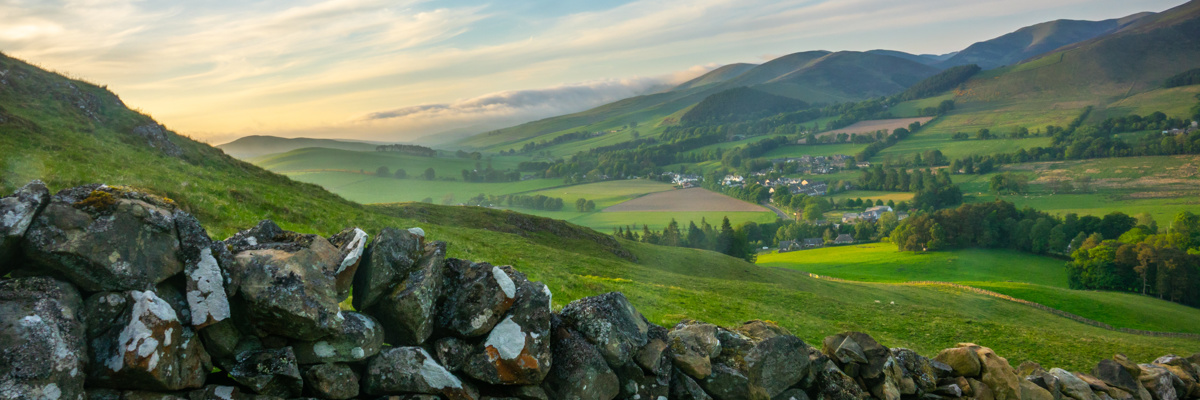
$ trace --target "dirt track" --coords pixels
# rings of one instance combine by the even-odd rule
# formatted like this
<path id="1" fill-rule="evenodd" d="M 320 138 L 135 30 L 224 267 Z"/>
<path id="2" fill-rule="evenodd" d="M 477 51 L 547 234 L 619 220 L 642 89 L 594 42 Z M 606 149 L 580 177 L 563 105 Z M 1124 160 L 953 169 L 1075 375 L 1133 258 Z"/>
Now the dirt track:
<path id="1" fill-rule="evenodd" d="M 748 211 L 755 212 L 768 210 L 760 206 L 701 188 L 691 188 L 654 193 L 630 200 L 605 208 L 602 212 L 657 211 Z"/>

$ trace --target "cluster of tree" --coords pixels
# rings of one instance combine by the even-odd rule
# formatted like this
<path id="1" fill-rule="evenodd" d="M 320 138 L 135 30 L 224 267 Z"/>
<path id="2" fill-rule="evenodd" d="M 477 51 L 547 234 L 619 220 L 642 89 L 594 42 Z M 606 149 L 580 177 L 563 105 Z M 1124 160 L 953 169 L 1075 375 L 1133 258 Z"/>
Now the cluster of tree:
<path id="1" fill-rule="evenodd" d="M 1163 84 L 1164 88 L 1170 88 L 1182 86 L 1196 85 L 1200 83 L 1200 68 L 1196 68 L 1181 73 L 1166 79 Z"/>
<path id="2" fill-rule="evenodd" d="M 376 151 L 381 152 L 398 152 L 404 154 L 428 157 L 432 157 L 437 155 L 437 151 L 431 148 L 423 146 L 407 144 L 392 144 L 388 145 L 380 145 L 376 147 Z"/>
<path id="3" fill-rule="evenodd" d="M 569 142 L 583 140 L 591 137 L 594 135 L 592 132 L 580 131 L 560 135 L 549 140 L 542 140 L 538 142 L 531 141 L 526 143 L 518 152 L 523 154 L 530 153 L 556 145 Z"/>
<path id="4" fill-rule="evenodd" d="M 879 165 L 863 171 L 858 183 L 859 188 L 869 190 L 915 192 L 911 207 L 915 209 L 937 209 L 956 205 L 962 203 L 962 191 L 952 183 L 949 172 L 940 169 L 936 174 L 929 169 L 908 171 L 904 169 L 892 168 L 886 170 Z"/>
<path id="5" fill-rule="evenodd" d="M 1072 213 L 1062 218 L 1029 208 L 1019 210 L 1011 203 L 999 200 L 987 203 L 964 204 L 956 208 L 916 214 L 902 222 L 891 234 L 890 239 L 902 251 L 930 251 L 954 248 L 1009 248 L 1036 254 L 1068 255 L 1073 247 L 1073 238 L 1082 241 L 1093 233 L 1116 237 L 1136 226 L 1139 220 L 1119 212 L 1114 212 L 1102 218 L 1091 216 L 1080 217 Z"/>
<path id="6" fill-rule="evenodd" d="M 595 202 L 592 200 L 588 200 L 584 198 L 580 198 L 576 200 L 575 204 L 577 211 L 582 212 L 591 212 L 595 210 L 596 206 Z"/>
<path id="7" fill-rule="evenodd" d="M 734 228 L 727 217 L 724 217 L 719 229 L 713 227 L 703 219 L 698 227 L 693 220 L 684 232 L 676 220 L 672 219 L 662 231 L 653 231 L 643 224 L 640 235 L 633 226 L 619 227 L 614 230 L 614 236 L 630 240 L 659 245 L 696 248 L 715 251 L 751 262 L 756 260 L 755 244 L 762 243 L 763 231 L 758 223 L 746 222 Z"/>
<path id="8" fill-rule="evenodd" d="M 857 241 L 862 242 L 879 240 L 889 235 L 899 224 L 897 215 L 892 212 L 882 214 L 877 221 L 863 221 L 853 224 L 836 224 L 832 223 L 816 224 L 808 222 L 782 221 L 774 237 L 776 246 L 780 241 L 797 241 L 805 239 L 820 238 L 827 243 L 831 243 L 839 234 L 849 234 Z"/>
<path id="9" fill-rule="evenodd" d="M 809 104 L 799 100 L 776 95 L 745 87 L 738 87 L 713 94 L 705 98 L 680 117 L 680 122 L 686 126 L 707 125 L 758 119 L 787 112 L 810 108 Z"/>
<path id="10" fill-rule="evenodd" d="M 1068 277 L 1071 288 L 1114 290 L 1156 295 L 1160 298 L 1193 306 L 1200 306 L 1200 217 L 1190 212 L 1182 212 L 1175 217 L 1168 229 L 1159 229 L 1151 218 L 1139 219 L 1139 224 L 1118 236 L 1105 236 L 1098 233 L 1082 238 L 1073 243 L 1072 261 L 1067 264 Z"/>
<path id="11" fill-rule="evenodd" d="M 564 201 L 560 198 L 550 197 L 543 195 L 532 195 L 534 196 L 512 194 L 502 195 L 488 195 L 482 193 L 468 200 L 465 204 L 473 206 L 494 207 L 520 208 L 549 211 L 561 211 L 564 206 Z"/>
<path id="12" fill-rule="evenodd" d="M 939 116 L 944 115 L 955 109 L 955 102 L 952 100 L 943 100 L 935 107 L 926 107 L 918 110 L 918 116 Z"/>
<path id="13" fill-rule="evenodd" d="M 475 160 L 482 160 L 482 153 L 478 152 L 467 152 L 463 150 L 459 150 L 454 154 L 459 158 L 463 158 Z"/>
<path id="14" fill-rule="evenodd" d="M 1025 175 L 1008 172 L 993 175 L 990 180 L 990 190 L 998 194 L 1023 194 L 1028 192 L 1028 179 Z"/>
<path id="15" fill-rule="evenodd" d="M 921 128 L 921 122 L 913 121 L 908 128 L 898 128 L 892 131 L 891 135 L 886 137 L 883 141 L 879 141 L 871 144 L 855 155 L 855 159 L 860 162 L 866 161 L 873 157 L 881 151 L 889 147 L 906 138 Z"/>
<path id="16" fill-rule="evenodd" d="M 487 168 L 470 170 L 464 169 L 461 172 L 464 182 L 505 182 L 518 181 L 522 178 L 520 172 L 516 171 L 502 171 L 496 170 L 488 166 Z"/>
<path id="17" fill-rule="evenodd" d="M 941 93 L 959 86 L 977 73 L 981 71 L 981 67 L 975 64 L 952 67 L 913 85 L 893 98 L 899 101 L 914 100 L 930 97 Z"/>

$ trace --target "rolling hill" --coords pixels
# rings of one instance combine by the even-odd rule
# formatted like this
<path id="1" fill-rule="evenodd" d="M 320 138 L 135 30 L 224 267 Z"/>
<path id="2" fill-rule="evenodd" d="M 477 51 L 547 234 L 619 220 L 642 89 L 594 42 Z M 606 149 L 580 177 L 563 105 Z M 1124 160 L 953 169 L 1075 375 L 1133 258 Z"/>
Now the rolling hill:
<path id="1" fill-rule="evenodd" d="M 260 136 L 256 135 L 243 137 L 228 143 L 222 144 L 215 147 L 223 150 L 228 154 L 239 159 L 249 159 L 270 154 L 282 153 L 303 148 L 324 148 L 357 151 L 373 151 L 378 144 L 362 142 L 325 139 L 301 138 L 286 138 L 271 136 Z"/>
<path id="2" fill-rule="evenodd" d="M 1154 13 L 1139 13 L 1122 18 L 1099 21 L 1065 20 L 1056 20 L 1025 27 L 1011 33 L 992 39 L 975 43 L 951 57 L 936 64 L 943 68 L 961 65 L 976 64 L 985 69 L 990 69 L 1018 63 L 1022 61 L 1060 48 L 1108 34 L 1119 30 Z"/>
<path id="3" fill-rule="evenodd" d="M 1040 310 L 957 289 L 880 283 L 848 283 L 814 279 L 796 271 L 761 267 L 709 251 L 664 247 L 619 240 L 567 223 L 505 211 L 468 207 L 448 207 L 410 203 L 366 206 L 350 202 L 313 185 L 299 183 L 228 156 L 217 149 L 167 131 L 148 117 L 126 108 L 114 94 L 94 84 L 67 79 L 0 54 L 0 68 L 9 71 L 0 82 L 0 190 L 7 193 L 32 179 L 43 179 L 52 190 L 94 182 L 133 186 L 173 199 L 181 208 L 196 215 L 215 237 L 225 237 L 262 219 L 272 219 L 285 229 L 328 236 L 354 224 L 372 233 L 386 227 L 422 227 L 431 238 L 450 242 L 447 256 L 509 264 L 551 287 L 555 309 L 581 297 L 621 290 L 652 323 L 672 324 L 685 317 L 729 326 L 751 318 L 772 319 L 810 343 L 819 343 L 823 337 L 845 330 L 865 331 L 889 346 L 910 348 L 926 354 L 967 341 L 986 344 L 1016 363 L 1027 360 L 1079 370 L 1090 368 L 1094 361 L 1120 351 L 1139 361 L 1170 353 L 1182 354 L 1195 349 L 1195 340 L 1138 336 L 1085 326 Z"/>

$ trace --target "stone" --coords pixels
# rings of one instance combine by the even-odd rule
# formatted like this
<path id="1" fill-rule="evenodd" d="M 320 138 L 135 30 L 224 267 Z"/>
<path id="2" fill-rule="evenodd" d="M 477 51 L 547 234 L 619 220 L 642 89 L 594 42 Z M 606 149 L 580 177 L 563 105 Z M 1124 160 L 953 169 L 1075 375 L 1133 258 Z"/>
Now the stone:
<path id="1" fill-rule="evenodd" d="M 389 227 L 382 230 L 365 250 L 354 276 L 353 284 L 354 288 L 353 307 L 358 310 L 367 310 L 381 297 L 394 291 L 395 286 L 407 279 L 422 255 L 422 238 L 407 231 Z"/>
<path id="2" fill-rule="evenodd" d="M 950 385 L 940 386 L 930 392 L 944 397 L 955 398 L 959 398 L 965 396 L 963 391 L 958 384 L 948 384 Z"/>
<path id="3" fill-rule="evenodd" d="M 1093 392 L 1102 398 L 1106 398 L 1105 395 L 1109 398 L 1116 400 L 1134 400 L 1132 394 L 1119 388 L 1113 387 L 1096 377 L 1091 375 L 1080 373 L 1075 373 L 1075 375 L 1089 385 Z"/>
<path id="4" fill-rule="evenodd" d="M 655 375 L 666 375 L 670 373 L 672 368 L 667 343 L 669 339 L 667 330 L 661 326 L 655 325 L 650 325 L 647 336 L 649 341 L 635 354 L 634 361 L 642 368 L 646 371 Z"/>
<path id="5" fill-rule="evenodd" d="M 22 239 L 36 217 L 49 202 L 50 198 L 49 192 L 45 185 L 39 180 L 34 180 L 24 186 L 11 195 L 0 198 L 0 276 L 4 276 L 14 269 L 18 263 L 17 257 Z"/>
<path id="6" fill-rule="evenodd" d="M 1154 400 L 1176 400 L 1184 398 L 1178 394 L 1183 387 L 1182 381 L 1169 370 L 1161 366 L 1153 364 L 1138 364 L 1141 371 L 1139 378 L 1141 383 L 1151 395 Z"/>
<path id="7" fill-rule="evenodd" d="M 524 275 L 507 266 L 499 267 L 504 275 L 510 278 L 515 288 L 515 299 L 506 317 L 493 327 L 486 337 L 465 360 L 461 370 L 469 376 L 486 383 L 498 385 L 533 385 L 541 383 L 549 372 L 552 359 L 550 344 L 551 293 L 545 285 L 539 282 L 530 282 Z"/>
<path id="8" fill-rule="evenodd" d="M 918 354 L 912 350 L 904 348 L 891 348 L 893 356 L 903 371 L 903 376 L 911 380 L 914 389 L 911 393 L 907 390 L 902 390 L 902 393 L 909 395 L 921 393 L 933 392 L 938 386 L 939 372 L 931 360 Z"/>
<path id="9" fill-rule="evenodd" d="M 956 347 L 942 350 L 934 359 L 951 367 L 956 375 L 967 377 L 978 377 L 981 370 L 981 366 L 979 357 L 976 352 L 967 347 Z"/>
<path id="10" fill-rule="evenodd" d="M 790 389 L 772 398 L 772 400 L 809 400 L 807 393 L 802 390 L 798 389 Z"/>
<path id="11" fill-rule="evenodd" d="M 1167 369 L 1178 378 L 1179 378 L 1183 385 L 1183 389 L 1176 387 L 1181 397 L 1200 398 L 1200 384 L 1197 383 L 1200 378 L 1200 372 L 1197 367 L 1185 358 L 1172 355 L 1166 355 L 1155 360 L 1153 364 Z"/>
<path id="12" fill-rule="evenodd" d="M 292 348 L 285 347 L 276 349 L 258 349 L 243 351 L 237 354 L 235 364 L 229 371 L 229 376 L 240 384 L 259 394 L 282 397 L 296 397 L 302 393 L 304 385 L 302 376 Z"/>
<path id="13" fill-rule="evenodd" d="M 668 345 L 673 356 L 672 361 L 674 365 L 687 375 L 695 379 L 705 379 L 712 373 L 711 359 L 721 353 L 721 345 L 716 336 L 717 327 L 711 324 L 690 320 L 683 320 L 668 333 Z"/>
<path id="14" fill-rule="evenodd" d="M 1007 360 L 995 353 L 991 348 L 975 346 L 973 348 L 980 361 L 980 380 L 990 388 L 996 400 L 1019 400 L 1021 392 L 1019 384 L 1020 380 Z"/>
<path id="15" fill-rule="evenodd" d="M 212 364 L 209 356 L 191 328 L 183 324 L 170 304 L 151 290 L 141 291 L 134 290 L 125 292 L 100 292 L 88 298 L 85 305 L 90 360 L 87 384 L 107 388 L 170 391 L 202 387 Z"/>
<path id="16" fill-rule="evenodd" d="M 526 385 L 521 385 L 519 386 L 508 386 L 506 389 L 506 394 L 510 397 L 523 400 L 550 400 L 550 399 L 546 392 L 540 386 Z"/>
<path id="17" fill-rule="evenodd" d="M 670 370 L 661 375 L 650 373 L 644 370 L 633 361 L 625 365 L 614 369 L 619 381 L 620 392 L 618 397 L 624 399 L 654 399 L 668 396 L 670 387 Z"/>
<path id="18" fill-rule="evenodd" d="M 178 158 L 182 156 L 182 151 L 177 145 L 170 141 L 168 132 L 164 126 L 157 123 L 151 122 L 146 124 L 135 127 L 131 133 L 144 139 L 149 147 L 156 149 L 165 155 Z"/>
<path id="19" fill-rule="evenodd" d="M 721 345 L 721 353 L 713 359 L 713 372 L 709 377 L 698 382 L 716 399 L 772 398 L 798 383 L 807 375 L 810 361 L 807 344 L 775 324 L 762 321 L 750 321 L 733 331 L 719 329 L 717 335 Z"/>
<path id="20" fill-rule="evenodd" d="M 463 338 L 473 338 L 487 334 L 498 323 L 504 318 L 505 314 L 515 301 L 516 287 L 511 277 L 499 267 L 486 263 L 473 263 L 465 260 L 447 259 L 445 267 L 444 283 L 445 287 L 444 298 L 438 309 L 438 324 L 451 333 Z"/>
<path id="21" fill-rule="evenodd" d="M 342 312 L 345 320 L 341 325 L 340 331 L 328 337 L 314 341 L 298 341 L 291 343 L 297 360 L 301 365 L 323 363 L 354 362 L 365 360 L 377 354 L 382 348 L 384 341 L 384 332 L 380 324 L 371 317 L 365 314 L 354 312 Z"/>
<path id="22" fill-rule="evenodd" d="M 173 216 L 180 243 L 180 258 L 184 265 L 184 276 L 186 283 L 186 298 L 189 314 L 184 320 L 197 329 L 202 329 L 231 317 L 231 310 L 224 284 L 225 279 L 221 265 L 232 265 L 232 256 L 221 242 L 213 242 L 199 222 L 191 215 L 181 211 L 176 211 Z"/>
<path id="23" fill-rule="evenodd" d="M 1051 392 L 1030 381 L 1022 379 L 1019 382 L 1021 392 L 1020 393 L 1020 400 L 1057 400 Z"/>
<path id="24" fill-rule="evenodd" d="M 636 351 L 647 343 L 649 323 L 620 292 L 611 292 L 605 294 L 576 300 L 563 308 L 562 315 L 564 321 L 575 329 L 597 347 L 610 366 L 619 366 L 631 361 Z"/>
<path id="25" fill-rule="evenodd" d="M 989 387 L 982 382 L 973 378 L 967 378 L 968 381 L 976 400 L 994 400 L 995 398 L 993 393 Z"/>
<path id="26" fill-rule="evenodd" d="M 420 345 L 430 338 L 436 324 L 436 306 L 443 287 L 446 244 L 442 242 L 433 242 L 426 245 L 424 255 L 412 266 L 408 268 L 406 273 L 400 283 L 393 286 L 391 292 L 377 297 L 367 312 L 379 317 L 381 322 L 386 326 L 387 342 L 394 345 Z M 372 253 L 372 263 L 378 257 Z"/>
<path id="27" fill-rule="evenodd" d="M 855 380 L 840 370 L 834 363 L 831 362 L 826 364 L 823 370 L 819 373 L 813 389 L 816 392 L 817 400 L 863 400 L 869 397 L 862 389 Z"/>
<path id="28" fill-rule="evenodd" d="M 451 372 L 459 372 L 465 364 L 476 346 L 460 338 L 449 336 L 437 340 L 434 344 L 434 349 L 437 361 Z"/>
<path id="29" fill-rule="evenodd" d="M 1063 392 L 1063 383 L 1056 377 L 1039 366 L 1035 369 L 1024 379 L 1048 391 L 1053 396 L 1055 400 L 1060 400 L 1064 397 Z"/>
<path id="30" fill-rule="evenodd" d="M 88 185 L 63 190 L 54 195 L 26 232 L 23 248 L 27 258 L 48 273 L 64 277 L 85 292 L 137 290 L 146 290 L 183 270 L 183 265 L 178 256 L 179 246 L 173 216 L 175 205 L 168 200 L 124 188 L 117 188 L 100 185 Z"/>
<path id="31" fill-rule="evenodd" d="M 218 385 L 209 385 L 201 389 L 188 392 L 188 400 L 261 400 L 276 399 L 275 397 L 267 396 L 260 396 L 244 392 L 243 389 L 234 386 Z"/>
<path id="32" fill-rule="evenodd" d="M 284 231 L 268 219 L 253 228 L 237 233 L 226 241 L 234 255 L 234 264 L 229 270 L 233 290 L 228 295 L 237 297 L 243 304 L 246 316 L 255 328 L 264 333 L 302 340 L 316 340 L 339 332 L 344 319 L 338 304 L 334 275 L 341 261 L 340 252 L 325 239 L 316 235 L 306 235 Z"/>
<path id="33" fill-rule="evenodd" d="M 829 337 L 823 341 L 822 351 L 851 377 L 872 380 L 881 378 L 884 371 L 884 365 L 890 355 L 890 350 L 879 344 L 868 335 L 860 332 L 847 332 Z"/>
<path id="34" fill-rule="evenodd" d="M 68 283 L 45 277 L 27 277 L 0 281 L 0 399 L 49 398 L 81 400 L 87 397 L 84 388 L 87 358 L 85 340 L 85 323 L 82 317 L 83 301 L 75 288 Z"/>
<path id="35" fill-rule="evenodd" d="M 580 333 L 569 327 L 556 316 L 552 321 L 552 341 L 553 367 L 542 383 L 542 387 L 550 398 L 558 400 L 609 400 L 615 398 L 620 392 L 618 377 L 605 361 L 602 353 Z"/>
<path id="36" fill-rule="evenodd" d="M 331 244 L 339 249 L 340 262 L 335 272 L 335 285 L 339 302 L 346 300 L 350 295 L 357 269 L 362 261 L 368 238 L 366 232 L 356 227 L 347 228 L 327 239 Z"/>
<path id="37" fill-rule="evenodd" d="M 1077 400 L 1100 400 L 1100 397 L 1095 394 L 1087 383 L 1080 379 L 1072 373 L 1059 368 L 1053 368 L 1048 372 L 1053 376 L 1062 384 L 1062 392 L 1064 396 Z"/>
<path id="38" fill-rule="evenodd" d="M 424 394 L 439 394 L 451 400 L 479 399 L 477 391 L 440 365 L 421 347 L 395 347 L 383 351 L 368 361 L 363 387 L 365 393 L 372 396 L 409 393 Z"/>
<path id="39" fill-rule="evenodd" d="M 712 398 L 687 374 L 677 368 L 671 376 L 670 393 L 669 395 L 671 400 L 711 400 Z"/>
<path id="40" fill-rule="evenodd" d="M 345 364 L 318 364 L 306 368 L 303 375 L 305 389 L 308 394 L 319 398 L 337 400 L 349 399 L 359 396 L 359 376 L 351 367 Z"/>

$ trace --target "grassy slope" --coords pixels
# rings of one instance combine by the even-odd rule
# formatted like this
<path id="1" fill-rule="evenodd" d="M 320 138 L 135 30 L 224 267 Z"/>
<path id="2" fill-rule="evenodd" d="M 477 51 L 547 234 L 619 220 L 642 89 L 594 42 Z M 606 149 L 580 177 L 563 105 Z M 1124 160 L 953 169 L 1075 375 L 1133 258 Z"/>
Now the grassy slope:
<path id="1" fill-rule="evenodd" d="M 268 155 L 248 160 L 256 165 L 275 172 L 310 171 L 332 170 L 341 171 L 357 171 L 361 170 L 373 174 L 379 166 L 387 166 L 391 172 L 403 168 L 410 177 L 420 174 L 427 168 L 434 167 L 438 177 L 446 177 L 460 179 L 462 169 L 475 169 L 476 160 L 453 157 L 424 157 L 395 153 L 368 151 L 355 151 L 327 148 L 314 148 L 299 149 L 283 153 Z M 530 160 L 526 157 L 516 157 L 492 156 L 491 161 L 492 167 L 499 170 L 515 169 L 519 162 Z M 479 160 L 485 168 L 488 160 Z"/>
<path id="2" fill-rule="evenodd" d="M 422 226 L 433 239 L 450 241 L 449 256 L 510 264 L 552 287 L 556 308 L 578 298 L 621 289 L 653 322 L 668 325 L 685 316 L 730 325 L 752 318 L 773 319 L 813 344 L 829 334 L 850 329 L 868 332 L 887 345 L 911 347 L 927 355 L 964 340 L 987 344 L 1014 363 L 1029 359 L 1048 365 L 1087 370 L 1096 361 L 1121 351 L 1142 362 L 1167 353 L 1185 353 L 1195 349 L 1196 341 L 1134 336 L 1092 328 L 1025 307 L 951 289 L 868 283 L 850 284 L 815 280 L 793 271 L 759 267 L 710 252 L 624 243 L 640 260 L 635 264 L 605 251 L 594 241 L 534 231 L 500 232 L 516 226 L 506 222 L 518 214 L 475 208 L 402 205 L 363 206 L 343 199 L 312 184 L 304 184 L 233 159 L 208 146 L 179 137 L 171 138 L 188 153 L 184 160 L 165 157 L 124 133 L 132 126 L 148 119 L 107 102 L 100 122 L 83 117 L 75 107 L 58 101 L 66 80 L 0 56 L 0 66 L 11 71 L 10 81 L 21 74 L 33 76 L 18 92 L 6 85 L 0 104 L 10 118 L 0 128 L 0 190 L 10 191 L 34 178 L 44 179 L 53 189 L 93 182 L 138 186 L 171 197 L 184 208 L 196 214 L 215 237 L 223 238 L 264 218 L 273 219 L 287 229 L 328 235 L 354 224 L 373 232 L 385 226 Z M 85 92 L 100 95 L 106 93 L 98 87 L 75 82 Z"/>
<path id="3" fill-rule="evenodd" d="M 427 181 L 413 178 L 401 180 L 351 172 L 333 171 L 295 172 L 285 174 L 289 177 L 298 181 L 316 184 L 346 199 L 364 204 L 420 201 L 426 198 L 432 198 L 434 202 L 441 203 L 445 195 L 453 195 L 455 205 L 479 194 L 500 195 L 532 191 L 561 185 L 562 181 L 558 179 L 538 179 L 515 182 L 485 183 L 465 183 L 461 181 Z"/>

